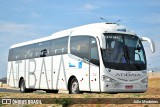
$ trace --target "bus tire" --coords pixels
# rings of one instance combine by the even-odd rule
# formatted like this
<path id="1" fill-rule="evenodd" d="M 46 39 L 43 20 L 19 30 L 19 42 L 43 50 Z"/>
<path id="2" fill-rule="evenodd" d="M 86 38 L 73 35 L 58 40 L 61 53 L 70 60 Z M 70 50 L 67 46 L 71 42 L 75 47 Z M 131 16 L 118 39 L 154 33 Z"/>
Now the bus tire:
<path id="1" fill-rule="evenodd" d="M 20 92 L 22 93 L 26 93 L 27 91 L 24 79 L 22 79 L 20 83 Z"/>
<path id="2" fill-rule="evenodd" d="M 79 84 L 76 78 L 73 78 L 71 81 L 71 83 L 69 89 L 69 93 L 72 94 L 79 94 L 80 92 L 79 88 Z"/>
<path id="3" fill-rule="evenodd" d="M 35 90 L 29 89 L 27 89 L 25 83 L 24 79 L 22 79 L 20 83 L 20 92 L 22 93 L 26 93 L 33 92 Z"/>

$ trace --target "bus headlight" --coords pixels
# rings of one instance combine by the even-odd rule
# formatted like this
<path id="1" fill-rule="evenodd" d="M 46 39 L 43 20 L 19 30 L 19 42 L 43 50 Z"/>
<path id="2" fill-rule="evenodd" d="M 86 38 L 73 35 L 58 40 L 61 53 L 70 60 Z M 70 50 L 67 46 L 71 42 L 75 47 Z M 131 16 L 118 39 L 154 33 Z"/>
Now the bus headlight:
<path id="1" fill-rule="evenodd" d="M 102 76 L 102 80 L 106 82 L 114 82 L 117 81 L 107 76 L 103 75 Z"/>
<path id="2" fill-rule="evenodd" d="M 148 83 L 148 78 L 144 78 L 146 79 L 141 80 L 142 83 Z"/>

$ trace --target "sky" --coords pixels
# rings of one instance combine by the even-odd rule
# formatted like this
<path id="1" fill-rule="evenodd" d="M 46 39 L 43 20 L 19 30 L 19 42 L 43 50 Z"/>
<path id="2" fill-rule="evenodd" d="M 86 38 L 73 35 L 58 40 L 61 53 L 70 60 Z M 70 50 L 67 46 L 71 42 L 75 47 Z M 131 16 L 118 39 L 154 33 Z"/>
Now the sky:
<path id="1" fill-rule="evenodd" d="M 0 57 L 0 78 L 6 76 L 7 72 L 8 51 L 10 46 L 17 43 L 31 40 L 36 39 L 43 37 L 49 36 L 55 32 L 86 24 L 101 22 L 104 22 L 99 18 L 102 17 L 109 22 L 115 22 L 118 20 L 122 20 L 118 23 L 126 26 L 137 33 L 137 35 L 141 36 L 145 36 L 151 38 L 155 42 L 156 46 L 156 51 L 153 55 L 150 50 L 149 44 L 144 43 L 147 59 L 148 67 L 160 67 L 159 60 L 160 62 L 160 0 L 0 0 L 0 50 L 1 48 Z"/>

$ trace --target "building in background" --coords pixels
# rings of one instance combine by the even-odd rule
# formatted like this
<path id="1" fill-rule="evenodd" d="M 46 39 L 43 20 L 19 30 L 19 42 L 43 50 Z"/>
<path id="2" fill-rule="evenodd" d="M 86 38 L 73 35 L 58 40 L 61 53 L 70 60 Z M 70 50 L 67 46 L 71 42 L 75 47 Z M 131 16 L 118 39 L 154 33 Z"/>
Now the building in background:
<path id="1" fill-rule="evenodd" d="M 7 79 L 8 78 L 4 77 L 0 79 L 0 83 L 1 81 L 4 85 L 5 84 L 7 83 Z"/>

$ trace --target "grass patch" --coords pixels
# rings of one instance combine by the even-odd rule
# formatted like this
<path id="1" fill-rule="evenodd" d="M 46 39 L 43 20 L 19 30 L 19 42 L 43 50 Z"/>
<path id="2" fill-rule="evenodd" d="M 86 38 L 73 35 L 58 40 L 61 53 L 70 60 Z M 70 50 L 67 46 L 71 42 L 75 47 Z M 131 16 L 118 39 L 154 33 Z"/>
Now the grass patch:
<path id="1" fill-rule="evenodd" d="M 60 104 L 64 107 L 68 106 L 72 104 L 72 101 L 69 99 L 64 99 L 66 98 L 62 99 L 55 99 L 56 104 Z"/>
<path id="2" fill-rule="evenodd" d="M 6 106 L 4 104 L 0 104 L 0 107 Z"/>
<path id="3" fill-rule="evenodd" d="M 132 96 L 137 97 L 143 96 L 140 94 L 135 94 Z"/>

